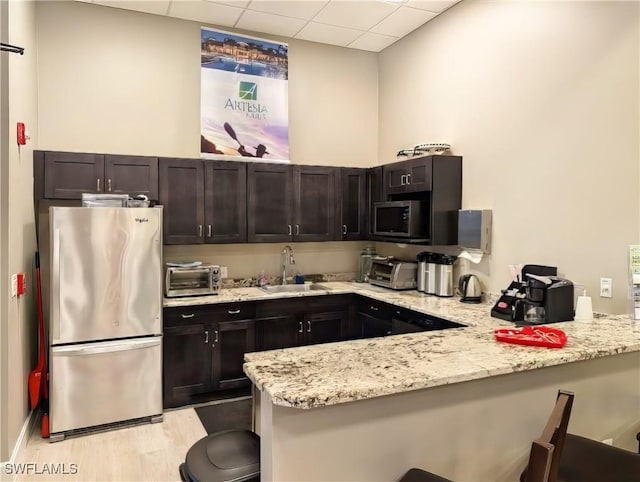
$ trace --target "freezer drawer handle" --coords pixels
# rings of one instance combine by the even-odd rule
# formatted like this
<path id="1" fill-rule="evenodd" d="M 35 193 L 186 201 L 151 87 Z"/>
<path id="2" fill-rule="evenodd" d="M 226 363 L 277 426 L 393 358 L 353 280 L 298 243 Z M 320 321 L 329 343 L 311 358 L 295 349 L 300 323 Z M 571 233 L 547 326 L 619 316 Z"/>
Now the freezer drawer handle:
<path id="1" fill-rule="evenodd" d="M 53 356 L 78 356 L 125 351 L 147 348 L 160 345 L 160 341 L 156 339 L 152 340 L 138 341 L 131 341 L 115 345 L 105 346 L 99 346 L 88 348 L 78 348 L 78 346 L 58 348 L 53 348 L 52 353 Z"/>
<path id="2" fill-rule="evenodd" d="M 181 314 L 181 316 L 183 319 L 187 319 L 195 317 L 195 313 L 190 313 L 192 314 Z"/>

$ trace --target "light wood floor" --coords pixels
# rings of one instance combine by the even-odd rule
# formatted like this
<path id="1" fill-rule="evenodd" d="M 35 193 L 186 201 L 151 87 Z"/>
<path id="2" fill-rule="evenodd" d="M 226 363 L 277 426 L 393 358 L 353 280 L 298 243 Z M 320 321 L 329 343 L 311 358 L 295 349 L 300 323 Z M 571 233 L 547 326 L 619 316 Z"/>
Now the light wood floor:
<path id="1" fill-rule="evenodd" d="M 39 432 L 31 435 L 25 448 L 17 457 L 16 463 L 33 463 L 39 472 L 11 477 L 4 474 L 0 475 L 0 480 L 33 481 L 179 481 L 178 465 L 183 462 L 187 451 L 196 441 L 205 436 L 206 432 L 193 408 L 185 408 L 164 413 L 163 423 L 141 425 L 88 435 L 69 438 L 57 443 L 51 443 L 41 438 Z M 72 471 L 72 463 L 78 468 L 75 474 L 43 474 L 46 466 L 58 466 L 62 471 L 62 463 L 67 473 Z"/>

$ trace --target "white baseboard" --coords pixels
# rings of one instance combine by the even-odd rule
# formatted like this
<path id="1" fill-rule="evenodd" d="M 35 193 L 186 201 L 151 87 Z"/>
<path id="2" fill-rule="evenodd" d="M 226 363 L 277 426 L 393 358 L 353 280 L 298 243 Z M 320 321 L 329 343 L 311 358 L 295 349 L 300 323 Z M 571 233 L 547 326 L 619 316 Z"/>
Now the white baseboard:
<path id="1" fill-rule="evenodd" d="M 3 471 L 4 467 L 7 463 L 14 463 L 20 451 L 26 447 L 29 438 L 36 424 L 36 421 L 40 419 L 40 410 L 33 411 L 32 409 L 29 413 L 23 425 L 15 445 L 11 456 L 9 460 L 5 462 L 0 462 L 0 470 Z"/>

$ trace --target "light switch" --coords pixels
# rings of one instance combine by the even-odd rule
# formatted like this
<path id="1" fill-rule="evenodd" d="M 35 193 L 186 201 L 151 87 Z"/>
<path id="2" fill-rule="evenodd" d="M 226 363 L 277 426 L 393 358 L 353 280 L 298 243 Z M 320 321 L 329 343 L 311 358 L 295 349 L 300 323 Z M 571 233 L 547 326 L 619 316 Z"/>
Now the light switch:
<path id="1" fill-rule="evenodd" d="M 612 278 L 600 278 L 600 297 L 611 298 L 612 298 Z"/>

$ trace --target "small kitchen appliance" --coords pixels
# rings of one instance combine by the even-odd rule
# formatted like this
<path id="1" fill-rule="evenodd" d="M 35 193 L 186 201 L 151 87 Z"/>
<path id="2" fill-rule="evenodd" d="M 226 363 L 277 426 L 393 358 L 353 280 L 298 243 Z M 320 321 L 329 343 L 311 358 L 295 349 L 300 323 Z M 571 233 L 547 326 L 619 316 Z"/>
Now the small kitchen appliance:
<path id="1" fill-rule="evenodd" d="M 368 283 L 397 290 L 412 289 L 416 288 L 417 263 L 413 262 L 399 260 L 388 257 L 379 257 L 373 259 Z"/>
<path id="2" fill-rule="evenodd" d="M 479 280 L 477 276 L 473 274 L 464 274 L 460 276 L 458 284 L 458 290 L 461 297 L 461 302 L 472 303 L 480 303 L 482 299 L 482 288 Z"/>
<path id="3" fill-rule="evenodd" d="M 553 276 L 544 276 L 527 274 L 526 298 L 524 301 L 524 307 L 523 312 L 526 321 L 528 312 L 534 311 L 541 314 L 537 317 L 537 323 L 549 323 L 574 320 L 574 284 L 569 280 Z"/>
<path id="4" fill-rule="evenodd" d="M 169 266 L 166 268 L 165 285 L 165 296 L 170 297 L 193 296 L 204 295 L 218 295 L 221 285 L 221 273 L 220 266 L 216 265 L 201 265 L 196 266 Z"/>
<path id="5" fill-rule="evenodd" d="M 452 297 L 454 293 L 453 290 L 453 264 L 456 260 L 456 256 L 442 255 L 434 261 L 436 265 L 435 288 L 435 295 L 442 297 Z"/>
<path id="6" fill-rule="evenodd" d="M 425 203 L 424 201 L 414 200 L 407 200 L 403 201 L 394 201 L 378 202 L 374 203 L 373 220 L 374 235 L 384 237 L 399 238 L 410 240 L 425 239 L 429 238 L 429 219 Z"/>

